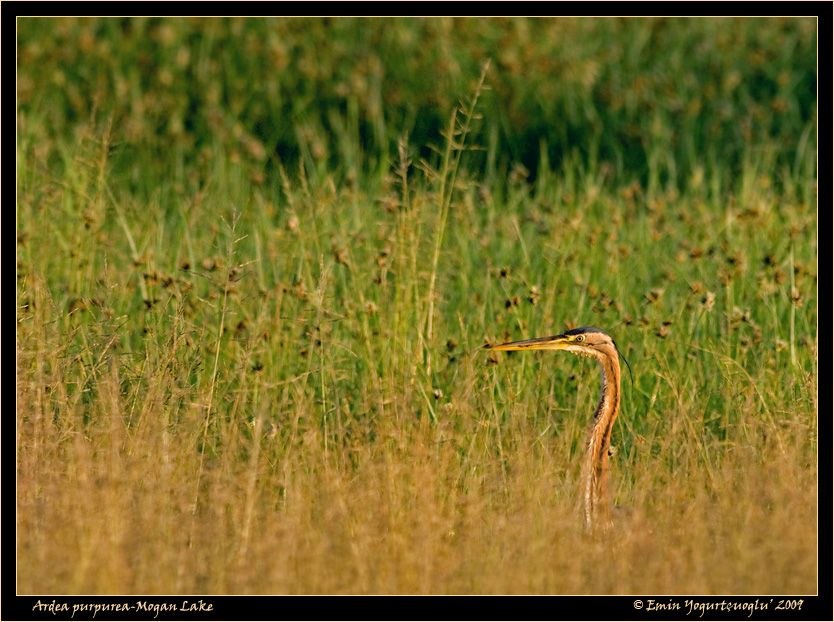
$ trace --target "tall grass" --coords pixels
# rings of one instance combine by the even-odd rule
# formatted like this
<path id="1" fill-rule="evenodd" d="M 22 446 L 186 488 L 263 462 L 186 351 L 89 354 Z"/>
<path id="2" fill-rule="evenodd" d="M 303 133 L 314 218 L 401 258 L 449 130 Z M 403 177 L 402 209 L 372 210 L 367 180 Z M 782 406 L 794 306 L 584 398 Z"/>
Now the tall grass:
<path id="1" fill-rule="evenodd" d="M 399 134 L 397 152 L 368 166 L 358 128 L 343 128 L 338 168 L 319 158 L 324 132 L 308 128 L 301 155 L 261 177 L 228 141 L 207 141 L 196 161 L 173 154 L 170 175 L 158 175 L 152 149 L 126 164 L 119 150 L 127 129 L 98 113 L 72 124 L 72 137 L 58 136 L 48 106 L 26 111 L 18 144 L 17 504 L 19 593 L 815 593 L 817 507 L 816 166 L 808 135 L 788 167 L 762 149 L 745 152 L 738 175 L 686 164 L 687 184 L 624 180 L 578 158 L 542 163 L 532 185 L 521 166 L 501 182 L 471 162 L 498 160 L 498 142 L 467 152 L 489 117 L 480 120 L 482 84 L 455 108 L 436 156 Z M 578 490 L 583 446 L 597 392 L 598 374 L 587 361 L 558 355 L 496 356 L 479 349 L 483 342 L 545 334 L 584 323 L 610 330 L 634 367 L 634 380 L 624 379 L 624 409 L 614 429 L 613 492 L 619 511 L 613 529 L 600 538 L 583 533 Z"/>

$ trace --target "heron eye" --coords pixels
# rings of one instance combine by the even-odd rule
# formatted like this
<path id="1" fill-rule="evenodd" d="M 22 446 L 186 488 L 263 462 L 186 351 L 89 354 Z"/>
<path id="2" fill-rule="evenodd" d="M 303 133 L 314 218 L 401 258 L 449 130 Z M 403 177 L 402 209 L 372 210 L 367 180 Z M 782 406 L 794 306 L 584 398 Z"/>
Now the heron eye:
<path id="1" fill-rule="evenodd" d="M 576 341 L 579 342 L 585 341 L 584 340 L 584 335 L 580 335 L 576 337 Z"/>

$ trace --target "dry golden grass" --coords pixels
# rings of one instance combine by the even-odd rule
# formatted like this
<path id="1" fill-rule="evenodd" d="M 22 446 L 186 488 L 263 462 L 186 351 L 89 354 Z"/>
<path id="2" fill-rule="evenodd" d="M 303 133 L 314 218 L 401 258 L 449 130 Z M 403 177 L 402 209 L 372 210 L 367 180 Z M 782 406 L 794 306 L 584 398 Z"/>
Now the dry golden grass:
<path id="1" fill-rule="evenodd" d="M 213 423 L 205 456 L 200 453 L 205 431 L 201 405 L 208 403 L 211 386 L 184 386 L 175 351 L 150 353 L 141 368 L 147 380 L 143 392 L 131 391 L 116 357 L 103 356 L 91 368 L 96 381 L 87 392 L 68 392 L 76 379 L 46 322 L 24 323 L 19 336 L 18 429 L 18 588 L 21 593 L 406 594 L 812 593 L 816 590 L 816 477 L 807 429 L 747 421 L 719 444 L 691 432 L 696 413 L 687 408 L 666 415 L 678 422 L 632 456 L 614 456 L 614 490 L 624 507 L 610 533 L 590 536 L 582 531 L 578 492 L 580 449 L 588 405 L 577 404 L 577 414 L 552 414 L 569 422 L 555 433 L 532 401 L 524 399 L 504 421 L 477 390 L 485 378 L 480 354 L 462 360 L 460 396 L 438 411 L 438 423 L 413 418 L 409 404 L 417 389 L 382 387 L 386 414 L 347 431 L 337 415 L 330 422 L 341 432 L 328 436 L 308 418 L 316 408 L 312 387 L 303 378 L 274 387 L 249 385 L 236 408 L 242 415 L 223 416 Z M 36 296 L 35 310 L 49 308 L 46 299 Z"/>

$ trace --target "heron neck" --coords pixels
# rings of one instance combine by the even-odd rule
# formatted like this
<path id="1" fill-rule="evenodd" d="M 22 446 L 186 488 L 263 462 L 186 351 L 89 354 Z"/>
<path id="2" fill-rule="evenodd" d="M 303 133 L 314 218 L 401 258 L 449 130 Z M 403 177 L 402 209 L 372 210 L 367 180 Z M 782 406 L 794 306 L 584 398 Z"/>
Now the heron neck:
<path id="1" fill-rule="evenodd" d="M 594 415 L 594 433 L 600 428 L 606 433 L 607 441 L 610 441 L 610 434 L 611 426 L 618 413 L 620 402 L 620 368 L 618 359 L 599 359 L 601 375 L 600 400 Z"/>
<path id="2" fill-rule="evenodd" d="M 619 360 L 615 357 L 598 358 L 601 370 L 601 387 L 599 403 L 595 412 L 593 426 L 589 442 L 586 473 L 585 509 L 587 527 L 592 527 L 597 520 L 598 514 L 607 512 L 606 494 L 609 452 L 612 428 L 619 411 L 620 401 L 620 373 Z"/>

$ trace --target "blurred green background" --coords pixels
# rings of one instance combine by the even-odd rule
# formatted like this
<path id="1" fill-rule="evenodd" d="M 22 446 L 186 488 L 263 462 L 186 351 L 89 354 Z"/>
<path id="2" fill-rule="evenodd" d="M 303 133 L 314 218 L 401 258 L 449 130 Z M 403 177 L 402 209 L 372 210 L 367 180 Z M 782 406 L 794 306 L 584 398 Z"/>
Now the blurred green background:
<path id="1" fill-rule="evenodd" d="M 720 170 L 722 179 L 731 180 L 751 155 L 777 167 L 796 167 L 811 136 L 816 108 L 816 18 L 529 18 L 183 18 L 91 18 L 21 19 L 18 24 L 18 119 L 37 143 L 72 137 L 75 128 L 92 117 L 113 119 L 117 143 L 110 166 L 138 177 L 153 177 L 152 164 L 166 172 L 222 145 L 235 150 L 257 178 L 302 157 L 333 168 L 384 170 L 393 158 L 401 135 L 424 150 L 438 143 L 450 111 L 472 88 L 484 60 L 491 59 L 492 68 L 480 109 L 484 118 L 473 141 L 486 149 L 477 161 L 491 177 L 502 175 L 519 163 L 534 177 L 545 156 L 547 167 L 558 169 L 564 161 L 598 166 L 624 180 L 685 186 L 692 176 Z"/>

